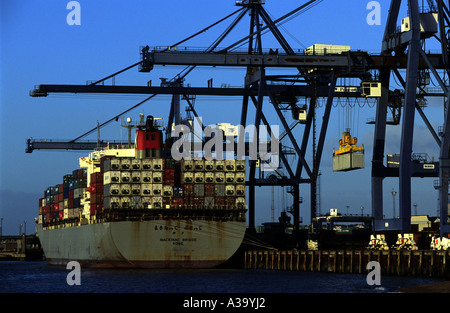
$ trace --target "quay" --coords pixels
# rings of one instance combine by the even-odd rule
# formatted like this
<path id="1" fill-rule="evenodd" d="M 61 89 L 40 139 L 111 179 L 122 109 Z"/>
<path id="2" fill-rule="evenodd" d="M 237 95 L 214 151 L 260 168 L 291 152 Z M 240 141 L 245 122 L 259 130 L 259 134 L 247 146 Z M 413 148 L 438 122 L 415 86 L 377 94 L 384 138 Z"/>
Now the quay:
<path id="1" fill-rule="evenodd" d="M 375 261 L 379 262 L 382 275 L 397 276 L 431 277 L 438 278 L 450 278 L 450 270 L 449 266 L 450 258 L 450 253 L 446 250 L 286 250 L 254 250 L 245 252 L 244 265 L 246 269 L 257 269 L 316 272 L 366 274 L 372 270 L 372 268 L 367 269 L 367 264 L 371 261 Z"/>
<path id="2" fill-rule="evenodd" d="M 2 236 L 0 239 L 0 261 L 31 261 L 44 260 L 45 258 L 38 238 L 34 235 L 23 235 L 17 236 Z"/>

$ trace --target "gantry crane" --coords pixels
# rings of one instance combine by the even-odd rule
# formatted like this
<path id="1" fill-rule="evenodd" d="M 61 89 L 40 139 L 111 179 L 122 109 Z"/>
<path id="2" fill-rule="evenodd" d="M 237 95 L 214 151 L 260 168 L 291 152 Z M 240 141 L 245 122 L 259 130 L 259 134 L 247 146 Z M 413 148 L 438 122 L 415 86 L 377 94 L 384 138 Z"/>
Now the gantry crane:
<path id="1" fill-rule="evenodd" d="M 143 103 L 157 94 L 173 94 L 168 125 L 180 120 L 180 97 L 190 95 L 223 95 L 242 98 L 241 125 L 245 127 L 248 119 L 248 106 L 252 103 L 256 109 L 253 122 L 256 127 L 263 123 L 271 131 L 269 122 L 266 116 L 268 109 L 262 102 L 268 98 L 284 128 L 287 140 L 295 152 L 297 164 L 291 168 L 282 149 L 279 156 L 288 175 L 270 179 L 256 178 L 256 160 L 250 160 L 250 171 L 248 179 L 249 227 L 254 230 L 255 212 L 255 186 L 292 186 L 294 229 L 298 230 L 299 222 L 300 184 L 310 184 L 311 202 L 311 221 L 316 215 L 316 183 L 334 97 L 367 97 L 367 93 L 359 86 L 354 90 L 339 87 L 336 80 L 340 77 L 357 77 L 363 82 L 374 80 L 374 71 L 382 88 L 377 108 L 372 168 L 372 207 L 376 230 L 386 226 L 382 216 L 382 182 L 385 177 L 397 175 L 400 179 L 401 212 L 399 221 L 392 221 L 389 228 L 404 231 L 409 230 L 408 209 L 411 195 L 408 186 L 411 177 L 438 176 L 448 184 L 449 156 L 444 152 L 435 170 L 411 167 L 411 153 L 412 135 L 405 130 L 411 129 L 415 108 L 429 127 L 442 151 L 449 145 L 450 131 L 445 122 L 443 136 L 439 138 L 416 102 L 417 71 L 429 69 L 441 83 L 442 93 L 431 94 L 422 89 L 420 97 L 448 95 L 448 89 L 435 70 L 448 70 L 448 40 L 447 35 L 449 6 L 441 0 L 436 1 L 439 19 L 439 29 L 442 53 L 432 54 L 422 51 L 419 41 L 434 36 L 436 32 L 429 32 L 425 34 L 420 31 L 418 5 L 417 0 L 408 0 L 412 29 L 398 34 L 396 24 L 401 1 L 392 1 L 381 54 L 370 54 L 364 51 L 316 52 L 294 51 L 277 28 L 281 22 L 318 4 L 321 0 L 310 0 L 276 20 L 272 20 L 264 8 L 262 0 L 236 1 L 238 10 L 206 28 L 207 29 L 235 15 L 237 16 L 223 34 L 203 53 L 186 48 L 182 49 L 180 45 L 200 32 L 166 48 L 144 46 L 141 50 L 141 61 L 89 85 L 39 85 L 31 92 L 31 96 L 45 96 L 49 93 L 122 93 L 151 95 Z M 399 69 L 406 69 L 407 77 L 403 84 L 406 89 L 402 130 L 401 167 L 396 171 L 383 166 L 386 115 L 388 108 L 395 104 L 395 110 L 400 110 L 403 94 L 389 90 L 391 72 L 402 80 Z M 246 69 L 245 86 L 240 88 L 188 87 L 182 84 L 186 76 L 198 65 L 216 67 L 241 67 Z M 159 65 L 187 65 L 185 72 L 158 87 L 149 86 L 105 86 L 98 83 L 139 65 L 139 72 L 149 72 Z M 298 108 L 297 101 L 300 96 L 310 103 L 306 113 L 301 143 L 297 141 L 280 108 L 294 110 Z M 313 118 L 316 114 L 316 100 L 325 97 L 326 103 L 312 164 L 305 159 Z M 242 39 L 224 48 L 217 48 L 222 41 L 247 13 L 250 17 L 250 33 Z M 284 51 L 276 49 L 263 50 L 262 31 L 270 30 Z M 266 75 L 266 68 L 290 68 L 298 70 L 298 74 L 288 77 L 281 75 Z M 243 42 L 248 44 L 245 52 L 235 50 Z M 448 198 L 441 197 L 442 206 Z M 288 82 L 288 84 L 274 84 L 280 81 Z"/>

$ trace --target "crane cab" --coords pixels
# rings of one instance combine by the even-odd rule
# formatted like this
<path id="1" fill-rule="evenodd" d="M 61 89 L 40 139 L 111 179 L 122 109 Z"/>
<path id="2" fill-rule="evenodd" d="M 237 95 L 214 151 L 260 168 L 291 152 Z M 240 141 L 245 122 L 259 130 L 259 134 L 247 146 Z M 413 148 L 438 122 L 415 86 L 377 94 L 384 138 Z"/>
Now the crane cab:
<path id="1" fill-rule="evenodd" d="M 305 124 L 307 121 L 307 107 L 308 106 L 304 105 L 300 107 L 296 107 L 292 109 L 292 116 L 294 120 L 298 120 L 300 123 Z"/>
<path id="2" fill-rule="evenodd" d="M 381 97 L 381 84 L 380 82 L 370 81 L 366 81 L 361 83 L 361 92 L 362 96 L 367 97 L 365 98 Z"/>

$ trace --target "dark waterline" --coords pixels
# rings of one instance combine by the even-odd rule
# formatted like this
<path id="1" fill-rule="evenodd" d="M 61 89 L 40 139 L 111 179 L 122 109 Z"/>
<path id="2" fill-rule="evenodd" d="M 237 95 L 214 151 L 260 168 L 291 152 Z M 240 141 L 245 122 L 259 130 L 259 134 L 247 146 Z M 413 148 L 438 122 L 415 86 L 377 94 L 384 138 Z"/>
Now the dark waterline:
<path id="1" fill-rule="evenodd" d="M 381 286 L 369 286 L 366 281 L 366 274 L 345 274 L 259 270 L 227 269 L 182 270 L 151 270 L 141 269 L 125 270 L 81 269 L 81 285 L 68 286 L 66 279 L 70 271 L 62 267 L 49 266 L 46 262 L 13 262 L 0 262 L 0 293 L 150 293 L 385 293 L 396 292 L 400 288 L 443 281 L 443 279 L 400 277 L 381 276 Z"/>

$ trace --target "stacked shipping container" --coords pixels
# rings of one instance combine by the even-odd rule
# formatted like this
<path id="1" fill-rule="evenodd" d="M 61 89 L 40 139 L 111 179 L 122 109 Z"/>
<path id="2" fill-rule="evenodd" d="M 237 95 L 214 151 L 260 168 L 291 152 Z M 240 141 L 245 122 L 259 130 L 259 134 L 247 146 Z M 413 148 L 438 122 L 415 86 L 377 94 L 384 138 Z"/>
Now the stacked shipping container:
<path id="1" fill-rule="evenodd" d="M 77 169 L 70 175 L 64 176 L 62 184 L 48 188 L 44 193 L 44 198 L 39 199 L 40 222 L 47 222 L 74 218 L 80 216 L 86 202 L 90 215 L 113 209 L 167 209 L 171 208 L 182 209 L 222 209 L 245 208 L 245 160 L 188 160 L 176 161 L 172 159 L 154 158 L 139 159 L 131 157 L 121 157 L 105 156 L 100 159 L 100 172 L 90 173 L 88 180 L 86 169 Z"/>
<path id="2" fill-rule="evenodd" d="M 55 186 L 48 187 L 44 192 L 44 197 L 39 200 L 39 223 L 51 222 L 66 219 L 78 218 L 81 210 L 83 210 L 81 200 L 85 198 L 87 179 L 87 171 L 84 169 L 77 169 L 72 172 L 72 174 L 65 175 L 63 178 L 63 183 Z"/>
<path id="3" fill-rule="evenodd" d="M 182 181 L 184 189 L 184 202 L 186 208 L 197 207 L 221 209 L 245 206 L 245 160 L 184 160 L 181 167 L 182 175 Z"/>

